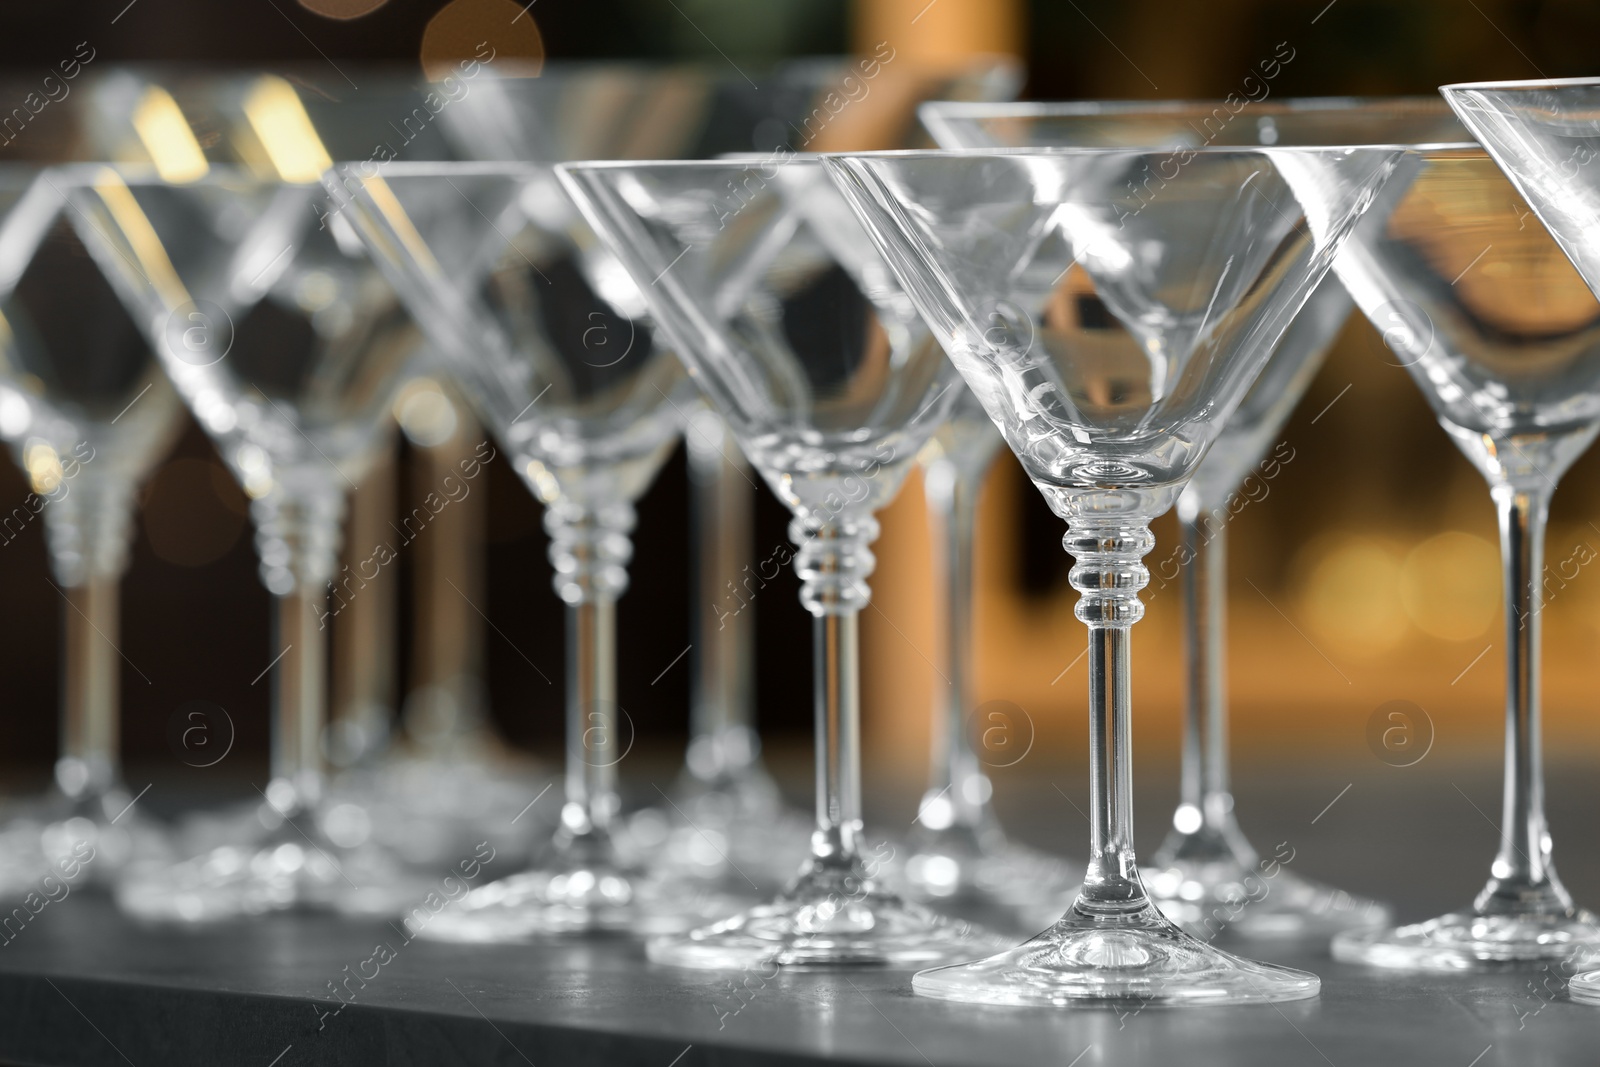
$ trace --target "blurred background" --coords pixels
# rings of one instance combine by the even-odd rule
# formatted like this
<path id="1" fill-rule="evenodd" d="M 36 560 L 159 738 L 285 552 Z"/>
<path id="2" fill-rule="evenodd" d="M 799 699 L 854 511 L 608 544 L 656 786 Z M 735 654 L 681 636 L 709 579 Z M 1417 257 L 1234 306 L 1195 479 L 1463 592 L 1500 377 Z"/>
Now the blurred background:
<path id="1" fill-rule="evenodd" d="M 75 5 L 11 2 L 0 12 L 0 62 L 19 78 L 90 47 L 94 62 L 173 61 L 292 70 L 336 94 L 349 64 L 384 61 L 418 67 L 487 39 L 503 57 L 690 59 L 754 68 L 781 57 L 894 48 L 897 55 L 934 60 L 974 52 L 1012 53 L 1027 63 L 1027 98 L 1222 98 L 1268 58 L 1282 63 L 1271 95 L 1424 94 L 1454 80 L 1591 74 L 1600 6 L 1578 0 L 1313 0 L 1219 0 L 1203 5 L 1137 0 L 541 0 L 525 6 L 505 0 L 97 0 Z M 1360 764 L 1385 772 L 1367 745 L 1368 720 L 1387 701 L 1406 700 L 1424 710 L 1434 763 L 1471 762 L 1493 774 L 1502 737 L 1503 638 L 1493 509 L 1482 481 L 1444 437 L 1410 380 L 1364 319 L 1353 316 L 1277 450 L 1289 459 L 1233 507 L 1229 667 L 1240 776 L 1263 766 Z M 245 497 L 192 423 L 143 493 L 131 568 L 122 588 L 124 751 L 134 789 L 153 777 L 266 780 L 269 603 L 257 576 Z M 504 461 L 494 462 L 469 499 L 424 533 L 469 548 L 410 551 L 388 570 L 397 656 L 359 661 L 394 703 L 437 668 L 411 654 L 415 611 L 453 612 L 466 648 L 481 647 L 482 704 L 510 741 L 554 762 L 560 752 L 562 615 L 551 587 L 538 506 Z M 1000 752 L 1029 751 L 1014 773 L 1082 773 L 1087 677 L 1058 524 L 1006 454 L 986 487 L 978 550 L 976 699 Z M 884 516 L 873 607 L 864 616 L 867 762 L 875 783 L 917 780 L 923 769 L 934 686 L 930 551 L 917 476 Z M 690 632 L 686 474 L 680 453 L 641 504 L 631 590 L 620 606 L 621 701 L 639 734 L 639 760 L 674 767 L 686 729 Z M 5 704 L 0 750 L 8 793 L 42 786 L 56 751 L 62 597 L 48 580 L 41 522 L 0 541 L 0 688 Z M 1593 665 L 1600 636 L 1600 576 L 1561 561 L 1600 556 L 1600 457 L 1588 456 L 1564 480 L 1553 509 L 1545 638 L 1547 743 L 1553 753 L 1592 752 L 1600 742 Z M 787 569 L 756 595 L 758 717 L 768 749 L 803 789 L 811 720 L 809 626 Z M 1136 631 L 1136 738 L 1141 766 L 1175 768 L 1183 675 L 1171 516 L 1158 523 L 1146 620 Z M 237 732 L 233 757 L 215 770 L 187 768 L 172 752 L 168 729 L 178 708 L 199 699 L 225 708 Z M 397 514 L 407 514 L 429 485 L 415 446 L 397 432 L 394 462 L 380 472 Z M 443 566 L 481 592 L 481 613 L 458 604 L 414 604 L 418 567 Z M 764 492 L 757 504 L 755 561 L 786 542 L 786 513 Z M 22 503 L 29 484 L 8 458 L 0 460 L 0 514 Z M 469 452 L 483 436 L 464 429 L 458 446 Z M 335 708 L 352 680 L 335 677 Z M 352 534 L 361 559 L 373 542 Z"/>

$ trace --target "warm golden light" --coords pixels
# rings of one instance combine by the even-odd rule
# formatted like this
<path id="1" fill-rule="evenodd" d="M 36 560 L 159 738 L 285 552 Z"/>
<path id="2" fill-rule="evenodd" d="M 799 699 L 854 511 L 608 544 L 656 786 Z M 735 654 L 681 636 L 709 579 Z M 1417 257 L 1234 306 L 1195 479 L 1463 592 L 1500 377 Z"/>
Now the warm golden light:
<path id="1" fill-rule="evenodd" d="M 1355 535 L 1338 535 L 1316 539 L 1301 552 L 1304 577 L 1298 601 L 1315 639 L 1328 641 L 1331 653 L 1365 658 L 1386 652 L 1405 638 L 1411 625 L 1400 595 L 1401 561 L 1398 553 L 1386 543 Z"/>
<path id="2" fill-rule="evenodd" d="M 436 447 L 448 441 L 456 432 L 459 420 L 454 404 L 437 383 L 430 379 L 423 378 L 412 381 L 404 387 L 394 403 L 394 415 L 406 437 L 415 445 L 426 448 Z"/>
<path id="3" fill-rule="evenodd" d="M 197 181 L 208 173 L 209 165 L 202 150 L 178 104 L 166 90 L 152 85 L 144 92 L 134 110 L 132 120 L 136 132 L 162 180 L 176 185 Z"/>
<path id="4" fill-rule="evenodd" d="M 23 461 L 33 491 L 42 496 L 47 496 L 60 486 L 65 477 L 60 457 L 53 446 L 39 438 L 30 438 L 24 446 Z"/>
<path id="5" fill-rule="evenodd" d="M 498 76 L 536 76 L 541 72 L 545 55 L 542 39 L 531 12 L 512 0 L 451 0 L 432 17 L 425 28 L 419 54 L 426 77 L 434 81 L 461 75 L 466 64 L 492 63 Z"/>
<path id="6" fill-rule="evenodd" d="M 367 15 L 385 5 L 389 0 L 299 0 L 300 5 L 310 11 L 327 18 L 338 20 L 351 20 Z"/>
<path id="7" fill-rule="evenodd" d="M 1456 530 L 1436 535 L 1416 546 L 1406 557 L 1401 569 L 1399 590 L 1407 615 L 1423 632 L 1447 640 L 1464 640 L 1479 637 L 1490 629 L 1499 608 L 1501 596 L 1499 586 L 1500 564 L 1496 547 L 1480 537 Z"/>
<path id="8" fill-rule="evenodd" d="M 312 183 L 319 181 L 332 162 L 296 92 L 288 82 L 276 76 L 262 77 L 243 103 L 243 109 L 247 120 L 263 147 L 278 177 L 287 182 Z"/>

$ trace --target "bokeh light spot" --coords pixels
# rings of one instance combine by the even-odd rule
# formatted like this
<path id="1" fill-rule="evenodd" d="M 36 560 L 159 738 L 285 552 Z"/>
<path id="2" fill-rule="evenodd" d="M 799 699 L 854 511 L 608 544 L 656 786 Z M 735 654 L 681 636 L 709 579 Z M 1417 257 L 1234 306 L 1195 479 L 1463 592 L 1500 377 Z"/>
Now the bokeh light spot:
<path id="1" fill-rule="evenodd" d="M 389 0 L 299 0 L 301 6 L 314 13 L 334 20 L 350 20 L 362 17 L 385 5 Z"/>
<path id="2" fill-rule="evenodd" d="M 462 65 L 469 62 L 492 63 L 494 72 L 500 76 L 537 76 L 542 69 L 544 58 L 543 42 L 532 15 L 512 0 L 452 0 L 427 23 L 421 46 L 421 62 L 426 77 L 434 81 L 463 74 Z"/>
<path id="3" fill-rule="evenodd" d="M 1447 640 L 1467 640 L 1483 635 L 1494 621 L 1500 601 L 1498 552 L 1492 544 L 1480 537 L 1459 531 L 1447 531 L 1422 542 L 1408 554 L 1401 568 L 1399 592 L 1409 618 L 1426 633 Z"/>
<path id="4" fill-rule="evenodd" d="M 1399 592 L 1401 561 L 1398 552 L 1383 542 L 1353 534 L 1317 540 L 1306 547 L 1302 557 L 1309 565 L 1301 569 L 1304 576 L 1298 602 L 1315 636 L 1330 643 L 1332 653 L 1366 657 L 1378 655 L 1399 644 L 1411 626 Z"/>

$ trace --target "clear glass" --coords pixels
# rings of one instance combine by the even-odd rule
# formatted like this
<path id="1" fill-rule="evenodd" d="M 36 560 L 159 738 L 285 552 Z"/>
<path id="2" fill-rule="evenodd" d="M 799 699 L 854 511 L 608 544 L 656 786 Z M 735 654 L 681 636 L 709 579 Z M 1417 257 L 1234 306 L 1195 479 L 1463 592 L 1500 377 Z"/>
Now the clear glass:
<path id="1" fill-rule="evenodd" d="M 685 432 L 691 495 L 693 587 L 691 625 L 696 638 L 689 653 L 692 670 L 689 741 L 684 770 L 665 803 L 637 810 L 629 819 L 629 834 L 653 864 L 670 871 L 701 871 L 732 865 L 764 892 L 781 888 L 805 854 L 811 826 L 803 814 L 786 804 L 760 758 L 760 743 L 754 721 L 752 664 L 757 594 L 782 566 L 775 558 L 753 559 L 752 498 L 756 478 L 720 417 L 702 404 L 691 410 Z"/>
<path id="2" fill-rule="evenodd" d="M 1539 676 L 1544 530 L 1550 497 L 1561 475 L 1600 431 L 1600 310 L 1589 288 L 1488 155 L 1475 148 L 1419 152 L 1420 170 L 1382 228 L 1359 232 L 1338 268 L 1344 282 L 1425 394 L 1446 432 L 1485 477 L 1500 518 L 1507 631 L 1506 764 L 1500 845 L 1487 884 L 1468 909 L 1424 922 L 1371 933 L 1341 935 L 1333 944 L 1335 957 L 1389 967 L 1446 970 L 1473 969 L 1506 961 L 1563 958 L 1600 946 L 1600 921 L 1575 905 L 1554 871 L 1543 803 Z"/>
<path id="3" fill-rule="evenodd" d="M 1202 938 L 1228 934 L 1252 938 L 1322 938 L 1346 928 L 1382 925 L 1389 917 L 1384 906 L 1278 868 L 1268 886 L 1261 858 L 1239 827 L 1230 787 L 1227 692 L 1224 675 L 1229 505 L 1250 477 L 1258 483 L 1275 478 L 1288 443 L 1276 440 L 1351 311 L 1351 301 L 1339 279 L 1328 277 L 1319 285 L 1277 345 L 1261 375 L 1226 422 L 1177 501 L 1181 546 L 1162 582 L 1178 578 L 1184 601 L 1187 692 L 1179 802 L 1171 830 L 1144 873 L 1147 890 L 1168 916 Z M 952 148 L 1256 145 L 1313 146 L 1374 142 L 1463 141 L 1467 134 L 1440 100 L 1431 98 L 1368 100 L 1330 98 L 1255 102 L 1244 112 L 1220 104 L 1127 102 L 1017 103 L 934 102 L 918 112 L 941 145 Z"/>
<path id="4" fill-rule="evenodd" d="M 894 497 L 919 449 L 946 418 L 957 386 L 951 370 L 814 157 L 789 155 L 780 160 L 703 163 L 569 164 L 557 169 L 563 183 L 645 294 L 653 314 L 756 469 L 794 515 L 790 527 L 805 608 L 813 615 L 816 730 L 816 826 L 802 871 L 775 900 L 682 936 L 654 939 L 646 950 L 653 961 L 688 967 L 726 969 L 775 964 L 913 965 L 980 955 L 989 941 L 964 924 L 947 920 L 885 888 L 862 843 L 858 618 L 869 602 L 877 510 Z"/>
<path id="5" fill-rule="evenodd" d="M 37 867 L 36 875 L 65 858 L 94 855 L 86 873 L 91 881 L 108 886 L 128 864 L 163 858 L 170 850 L 164 833 L 137 809 L 120 773 L 120 683 L 119 583 L 126 566 L 135 491 L 172 442 L 179 425 L 179 403 L 143 336 L 96 270 L 72 228 L 67 201 L 38 166 L 12 165 L 0 168 L 0 274 L 6 278 L 0 309 L 0 430 L 31 485 L 26 512 L 43 517 L 54 584 L 61 595 L 64 636 L 61 745 L 51 792 L 6 832 L 26 848 L 3 859 L 0 877 Z"/>
<path id="6" fill-rule="evenodd" d="M 423 936 L 445 940 L 506 941 L 553 933 L 671 930 L 733 909 L 725 894 L 739 890 L 725 867 L 702 878 L 656 874 L 643 869 L 618 841 L 617 766 L 631 744 L 631 724 L 616 698 L 615 609 L 626 586 L 636 501 L 673 448 L 694 394 L 680 364 L 655 341 L 640 296 L 621 268 L 592 242 L 548 168 L 531 164 L 391 164 L 370 175 L 357 165 L 330 172 L 327 181 L 347 217 L 430 334 L 441 364 L 491 429 L 516 470 L 543 504 L 556 592 L 567 606 L 565 799 L 558 829 L 531 870 L 483 886 L 428 923 Z"/>
<path id="7" fill-rule="evenodd" d="M 1131 820 L 1131 627 L 1142 615 L 1151 519 L 1172 505 L 1403 153 L 1387 148 L 1192 149 L 1148 151 L 1064 148 L 1005 152 L 899 153 L 829 157 L 825 163 L 936 336 L 1053 510 L 1068 523 L 1064 546 L 1076 559 L 1069 578 L 1081 595 L 1075 614 L 1089 627 L 1091 826 L 1089 868 L 1077 899 L 1053 927 L 1020 947 L 980 961 L 919 972 L 912 985 L 922 995 L 991 1004 L 1056 1005 L 1091 999 L 1196 1004 L 1290 1000 L 1316 995 L 1321 983 L 1311 974 L 1241 959 L 1181 931 L 1149 898 L 1136 863 Z"/>
<path id="8" fill-rule="evenodd" d="M 933 710 L 929 782 L 918 808 L 907 855 L 896 871 L 906 893 L 940 911 L 1000 929 L 1034 931 L 1060 913 L 1073 897 L 1078 880 L 1077 868 L 1062 859 L 1008 840 L 990 804 L 993 788 L 973 742 L 974 710 L 971 696 L 973 552 L 979 490 L 1002 440 L 970 390 L 959 384 L 950 417 L 919 454 L 933 539 L 941 641 Z"/>
<path id="9" fill-rule="evenodd" d="M 188 127 L 168 127 L 168 140 L 151 140 L 152 165 L 119 170 L 95 165 L 57 172 L 84 243 L 155 349 L 170 379 L 250 498 L 263 583 L 274 596 L 275 640 L 266 657 L 273 680 L 273 767 L 250 833 L 174 865 L 132 869 L 117 889 L 122 908 L 143 918 L 193 922 L 306 905 L 396 915 L 424 885 L 360 833 L 336 841 L 314 822 L 323 786 L 321 747 L 326 716 L 326 628 L 346 493 L 361 481 L 399 382 L 421 348 L 421 335 L 356 243 L 324 224 L 327 200 L 320 186 L 206 161 Z M 258 133 L 279 152 L 313 152 L 316 147 L 268 119 L 284 117 L 281 96 L 270 115 L 258 116 Z M 180 162 L 190 169 L 175 181 L 173 170 Z"/>
<path id="10" fill-rule="evenodd" d="M 1500 167 L 1592 288 L 1600 286 L 1600 176 L 1600 78 L 1579 78 L 1458 84 L 1440 87 L 1442 96 Z"/>

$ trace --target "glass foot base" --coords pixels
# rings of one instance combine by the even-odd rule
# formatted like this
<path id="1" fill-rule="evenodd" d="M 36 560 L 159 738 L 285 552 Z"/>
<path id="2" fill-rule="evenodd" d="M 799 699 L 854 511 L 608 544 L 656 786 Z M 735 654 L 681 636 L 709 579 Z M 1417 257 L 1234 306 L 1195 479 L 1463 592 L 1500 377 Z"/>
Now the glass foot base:
<path id="1" fill-rule="evenodd" d="M 1090 917 L 1075 906 L 1053 928 L 1020 946 L 980 961 L 922 971 L 913 977 L 913 988 L 919 995 L 964 1002 L 1016 1006 L 1058 1006 L 1089 1002 L 1125 1002 L 1164 1005 L 1242 1004 L 1297 1000 L 1318 995 L 1321 980 L 1313 974 L 1238 958 L 1184 933 L 1152 907 L 1113 919 Z"/>
<path id="2" fill-rule="evenodd" d="M 1472 912 L 1453 913 L 1420 923 L 1377 931 L 1344 933 L 1333 939 L 1332 952 L 1335 959 L 1389 968 L 1434 971 L 1460 971 L 1486 968 L 1505 963 L 1566 959 L 1577 955 L 1600 952 L 1600 919 L 1586 910 L 1574 909 L 1567 914 L 1479 915 Z"/>
<path id="3" fill-rule="evenodd" d="M 1083 866 L 1005 839 L 1001 833 L 987 837 L 954 842 L 945 836 L 915 843 L 902 863 L 896 863 L 888 880 L 893 888 L 943 914 L 990 926 L 1031 934 L 1052 923 L 1072 903 L 1082 879 Z"/>
<path id="4" fill-rule="evenodd" d="M 1160 869 L 1146 869 L 1140 875 L 1152 900 L 1167 917 L 1193 935 L 1207 940 L 1220 935 L 1250 939 L 1325 939 L 1342 931 L 1379 928 L 1392 919 L 1388 906 L 1303 878 L 1280 865 L 1271 876 L 1245 866 L 1232 859 L 1207 862 L 1182 860 Z"/>
<path id="5" fill-rule="evenodd" d="M 198 924 L 281 911 L 310 909 L 361 917 L 396 918 L 431 889 L 427 877 L 404 868 L 388 851 L 373 845 L 344 849 L 321 834 L 306 808 L 296 808 L 288 813 L 269 804 L 256 806 L 252 817 L 233 820 L 234 843 L 212 844 L 180 862 L 136 861 L 129 864 L 113 888 L 117 904 L 128 915 L 147 921 Z"/>
<path id="6" fill-rule="evenodd" d="M 1600 1005 L 1600 970 L 1591 970 L 1574 976 L 1569 983 L 1569 995 L 1571 1000 L 1577 1003 Z"/>
<path id="7" fill-rule="evenodd" d="M 678 932 L 732 913 L 743 902 L 716 884 L 648 875 L 618 862 L 592 862 L 567 864 L 522 872 L 474 889 L 458 901 L 437 909 L 412 909 L 405 922 L 412 934 L 423 939 L 459 943 L 516 943 L 552 936 L 614 933 L 648 935 Z"/>
<path id="8" fill-rule="evenodd" d="M 774 789 L 766 789 L 764 776 L 751 783 L 732 781 L 683 793 L 662 804 L 635 812 L 627 820 L 623 846 L 651 870 L 667 876 L 700 879 L 727 878 L 735 882 L 756 885 L 762 894 L 775 892 L 791 879 L 807 855 L 813 819 L 785 805 Z"/>
<path id="9" fill-rule="evenodd" d="M 721 922 L 674 937 L 655 938 L 646 946 L 652 962 L 697 969 L 737 970 L 755 966 L 874 966 L 911 967 L 974 958 L 1001 943 L 994 935 L 904 900 L 856 871 L 811 871 L 804 873 L 794 886 L 772 903 L 751 908 Z"/>

